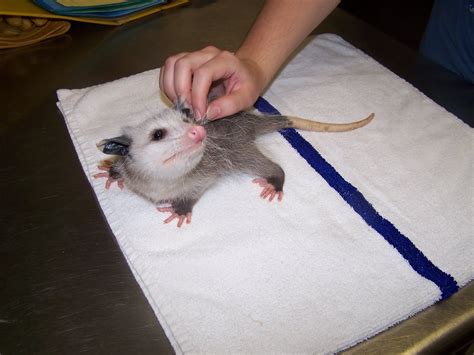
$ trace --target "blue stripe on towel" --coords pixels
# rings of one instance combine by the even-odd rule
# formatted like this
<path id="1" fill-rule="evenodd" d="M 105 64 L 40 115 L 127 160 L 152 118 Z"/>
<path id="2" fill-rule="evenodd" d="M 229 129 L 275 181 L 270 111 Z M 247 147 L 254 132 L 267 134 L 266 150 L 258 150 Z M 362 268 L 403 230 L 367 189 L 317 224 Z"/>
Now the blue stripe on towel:
<path id="1" fill-rule="evenodd" d="M 452 276 L 442 271 L 438 268 L 405 236 L 389 221 L 382 217 L 358 190 L 341 176 L 317 151 L 312 145 L 308 142 L 296 131 L 290 128 L 279 131 L 283 136 L 298 152 L 309 164 L 315 171 L 319 173 L 364 220 L 370 226 L 374 229 L 403 256 L 417 273 L 436 284 L 440 288 L 442 295 L 442 299 L 446 299 L 458 290 L 458 285 Z M 260 112 L 268 114 L 280 114 L 276 109 L 263 98 L 259 98 L 255 104 L 255 106 Z"/>

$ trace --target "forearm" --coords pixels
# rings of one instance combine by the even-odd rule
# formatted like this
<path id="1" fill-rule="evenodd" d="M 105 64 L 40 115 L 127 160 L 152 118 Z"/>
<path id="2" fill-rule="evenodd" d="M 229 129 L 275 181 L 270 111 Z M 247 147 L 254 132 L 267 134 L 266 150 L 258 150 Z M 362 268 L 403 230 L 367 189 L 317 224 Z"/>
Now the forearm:
<path id="1" fill-rule="evenodd" d="M 321 23 L 338 4 L 341 0 L 267 0 L 258 18 L 236 54 L 240 59 L 252 62 L 261 73 L 260 84 L 262 90 L 267 86 L 284 62 L 311 31 Z"/>
<path id="2" fill-rule="evenodd" d="M 251 106 L 276 74 L 285 61 L 311 31 L 336 7 L 340 0 L 267 0 L 255 23 L 238 51 L 234 54 L 212 47 L 207 47 L 198 51 L 187 53 L 179 53 L 168 58 L 160 72 L 160 87 L 169 99 L 175 102 L 179 98 L 192 105 L 194 116 L 199 119 L 203 117 L 210 119 L 216 119 L 232 115 Z M 214 100 L 208 105 L 207 99 L 212 83 L 221 80 L 225 90 L 225 95 Z"/>

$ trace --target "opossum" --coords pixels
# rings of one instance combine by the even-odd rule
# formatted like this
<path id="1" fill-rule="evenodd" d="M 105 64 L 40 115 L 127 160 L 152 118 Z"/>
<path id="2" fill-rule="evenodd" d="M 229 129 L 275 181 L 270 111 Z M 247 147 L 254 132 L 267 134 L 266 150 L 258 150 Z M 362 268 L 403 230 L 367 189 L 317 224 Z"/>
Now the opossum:
<path id="1" fill-rule="evenodd" d="M 191 222 L 191 214 L 194 206 L 203 194 L 220 178 L 235 172 L 245 173 L 257 177 L 253 181 L 262 187 L 261 197 L 270 201 L 276 199 L 282 201 L 285 176 L 283 169 L 260 152 L 255 143 L 258 136 L 285 128 L 292 128 L 320 132 L 340 132 L 352 130 L 367 125 L 374 117 L 373 113 L 360 121 L 343 124 L 324 123 L 288 116 L 263 116 L 248 112 L 243 112 L 214 121 L 197 121 L 193 118 L 190 110 L 179 104 L 172 108 L 168 108 L 154 116 L 135 126 L 124 128 L 121 136 L 100 141 L 97 146 L 103 153 L 120 156 L 115 162 L 98 166 L 103 171 L 94 177 L 107 177 L 106 188 L 116 181 L 120 188 L 126 187 L 157 205 L 158 211 L 172 213 L 164 222 L 168 223 L 176 219 L 178 227 Z"/>

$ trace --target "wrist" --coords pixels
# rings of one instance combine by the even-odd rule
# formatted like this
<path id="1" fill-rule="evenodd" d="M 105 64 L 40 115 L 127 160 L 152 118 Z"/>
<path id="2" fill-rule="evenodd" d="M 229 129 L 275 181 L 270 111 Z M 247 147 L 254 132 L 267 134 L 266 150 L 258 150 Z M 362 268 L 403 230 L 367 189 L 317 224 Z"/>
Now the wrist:
<path id="1" fill-rule="evenodd" d="M 253 56 L 239 50 L 234 54 L 245 66 L 248 70 L 254 82 L 259 95 L 263 91 L 272 79 L 272 75 L 270 71 L 266 67 L 263 63 Z"/>

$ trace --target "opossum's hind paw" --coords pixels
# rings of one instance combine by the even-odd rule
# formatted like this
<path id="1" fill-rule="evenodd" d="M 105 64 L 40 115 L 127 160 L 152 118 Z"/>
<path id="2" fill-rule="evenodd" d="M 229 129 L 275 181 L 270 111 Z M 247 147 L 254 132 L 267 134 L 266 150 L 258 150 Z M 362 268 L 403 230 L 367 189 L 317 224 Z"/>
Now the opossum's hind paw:
<path id="1" fill-rule="evenodd" d="M 263 188 L 261 194 L 260 192 L 260 196 L 264 199 L 267 199 L 268 197 L 268 201 L 272 202 L 276 196 L 278 201 L 282 201 L 283 197 L 283 191 L 277 191 L 273 185 L 273 184 L 267 182 L 267 180 L 263 178 L 257 178 L 252 181 L 257 184 Z"/>
<path id="2" fill-rule="evenodd" d="M 114 182 L 116 182 L 118 187 L 122 190 L 124 189 L 124 182 L 122 178 L 118 178 L 111 176 L 110 172 L 111 166 L 110 161 L 104 161 L 103 165 L 99 165 L 97 169 L 102 170 L 105 172 L 98 173 L 93 175 L 94 178 L 107 178 L 106 182 L 105 183 L 105 189 L 109 189 Z"/>
<path id="3" fill-rule="evenodd" d="M 183 224 L 184 223 L 188 224 L 191 223 L 191 217 L 192 213 L 190 212 L 181 215 L 175 212 L 174 208 L 170 206 L 168 207 L 157 207 L 158 212 L 165 212 L 172 213 L 169 217 L 164 220 L 164 223 L 169 223 L 176 219 L 178 220 L 177 223 L 177 227 L 180 228 Z"/>

